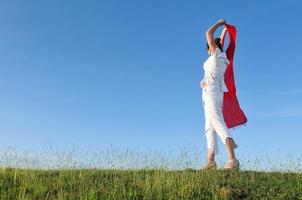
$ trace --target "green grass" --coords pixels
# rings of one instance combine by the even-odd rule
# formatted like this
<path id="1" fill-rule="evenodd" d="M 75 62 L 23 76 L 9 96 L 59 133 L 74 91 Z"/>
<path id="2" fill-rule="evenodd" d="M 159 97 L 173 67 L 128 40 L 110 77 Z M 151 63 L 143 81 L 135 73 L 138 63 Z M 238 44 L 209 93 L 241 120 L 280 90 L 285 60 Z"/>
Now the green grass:
<path id="1" fill-rule="evenodd" d="M 205 171 L 189 169 L 181 170 L 151 169 L 124 170 L 114 169 L 58 169 L 54 170 L 26 169 L 3 167 L 0 171 L 0 199 L 54 199 L 58 200 L 63 199 L 143 199 L 283 199 L 302 199 L 302 173 L 280 172 L 240 171 L 225 171 L 221 170 L 209 171 Z"/>

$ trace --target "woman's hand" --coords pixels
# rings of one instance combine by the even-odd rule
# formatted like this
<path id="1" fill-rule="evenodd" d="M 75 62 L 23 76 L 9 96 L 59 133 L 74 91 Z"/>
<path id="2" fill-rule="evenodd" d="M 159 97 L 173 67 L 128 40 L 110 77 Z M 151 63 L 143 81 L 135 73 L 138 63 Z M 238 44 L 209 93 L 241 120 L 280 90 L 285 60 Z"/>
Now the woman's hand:
<path id="1" fill-rule="evenodd" d="M 216 23 L 221 26 L 221 25 L 225 25 L 226 23 L 227 22 L 223 19 L 219 19 Z"/>
<path id="2" fill-rule="evenodd" d="M 202 82 L 201 87 L 203 88 L 209 86 L 204 82 Z"/>

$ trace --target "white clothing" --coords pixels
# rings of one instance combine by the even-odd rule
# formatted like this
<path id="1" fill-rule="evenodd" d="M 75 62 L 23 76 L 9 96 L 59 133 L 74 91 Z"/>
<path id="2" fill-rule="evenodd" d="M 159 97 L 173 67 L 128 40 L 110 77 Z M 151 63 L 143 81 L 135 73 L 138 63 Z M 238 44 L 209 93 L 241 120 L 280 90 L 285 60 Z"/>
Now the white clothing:
<path id="1" fill-rule="evenodd" d="M 222 141 L 225 146 L 226 144 L 226 138 L 228 137 L 233 138 L 225 123 L 222 111 L 223 97 L 224 93 L 221 89 L 217 91 L 215 88 L 215 90 L 211 89 L 209 91 L 207 87 L 203 89 L 202 96 L 204 110 L 205 118 L 205 134 L 207 142 L 207 149 L 213 150 L 212 151 L 212 153 L 216 154 L 220 153 L 218 151 L 217 137 L 216 133 L 218 134 Z M 235 149 L 239 146 L 235 143 Z M 235 142 L 234 139 L 232 140 Z"/>
<path id="2" fill-rule="evenodd" d="M 218 154 L 217 136 L 216 133 L 218 134 L 225 146 L 226 144 L 226 138 L 228 137 L 232 138 L 231 134 L 226 125 L 223 116 L 222 110 L 224 91 L 223 84 L 221 84 L 221 77 L 224 77 L 224 73 L 228 62 L 221 51 L 217 48 L 213 54 L 207 60 L 204 65 L 205 73 L 207 73 L 202 81 L 206 81 L 209 85 L 203 88 L 202 94 L 202 98 L 205 116 L 205 133 L 207 142 L 207 146 L 208 150 L 211 150 L 213 154 Z M 236 149 L 239 146 L 234 141 Z M 212 76 L 207 76 L 210 74 Z M 219 81 L 217 84 L 217 80 Z"/>
<path id="3" fill-rule="evenodd" d="M 215 50 L 208 58 L 205 62 L 203 66 L 204 70 L 204 77 L 200 83 L 201 88 L 203 82 L 207 84 L 208 88 L 219 87 L 216 89 L 222 88 L 223 91 L 226 92 L 228 91 L 224 79 L 224 74 L 228 64 L 229 64 L 227 57 L 225 52 L 221 52 L 220 48 L 216 48 Z"/>

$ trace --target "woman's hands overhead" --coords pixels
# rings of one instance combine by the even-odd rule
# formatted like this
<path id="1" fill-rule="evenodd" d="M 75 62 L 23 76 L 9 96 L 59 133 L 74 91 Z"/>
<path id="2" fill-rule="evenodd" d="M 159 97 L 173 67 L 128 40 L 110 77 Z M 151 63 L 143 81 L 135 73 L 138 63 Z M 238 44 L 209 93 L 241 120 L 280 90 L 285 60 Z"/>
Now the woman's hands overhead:
<path id="1" fill-rule="evenodd" d="M 220 19 L 216 22 L 219 26 L 224 25 L 226 24 L 226 22 L 224 19 Z"/>
<path id="2" fill-rule="evenodd" d="M 219 19 L 218 21 L 207 30 L 206 35 L 207 42 L 209 46 L 209 50 L 212 52 L 214 52 L 217 47 L 217 46 L 214 41 L 214 37 L 213 35 L 216 30 L 218 27 L 226 24 L 226 21 L 223 19 Z"/>

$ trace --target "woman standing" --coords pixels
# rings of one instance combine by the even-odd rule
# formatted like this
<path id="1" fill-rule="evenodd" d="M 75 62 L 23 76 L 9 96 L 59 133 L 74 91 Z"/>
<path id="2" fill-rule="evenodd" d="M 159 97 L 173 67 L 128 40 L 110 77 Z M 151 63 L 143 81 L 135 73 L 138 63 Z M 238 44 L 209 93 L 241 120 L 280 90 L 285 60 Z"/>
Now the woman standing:
<path id="1" fill-rule="evenodd" d="M 216 38 L 214 39 L 213 35 L 215 31 L 218 27 L 226 24 L 225 20 L 220 19 L 212 26 L 207 30 L 206 34 L 208 53 L 209 57 L 205 62 L 203 66 L 204 70 L 204 77 L 200 84 L 202 91 L 202 98 L 205 116 L 205 134 L 207 142 L 207 149 L 208 151 L 207 160 L 202 167 L 203 170 L 210 169 L 216 169 L 215 154 L 218 154 L 217 137 L 217 133 L 225 146 L 228 154 L 228 162 L 224 165 L 224 169 L 239 169 L 239 162 L 236 158 L 234 153 L 234 149 L 238 147 L 238 146 L 233 139 L 226 125 L 224 120 L 222 111 L 223 99 L 224 92 L 228 91 L 224 81 L 224 74 L 229 62 L 226 56 L 226 54 L 223 50 L 223 46 L 226 33 L 226 28 L 224 28 L 221 34 L 221 38 Z"/>

